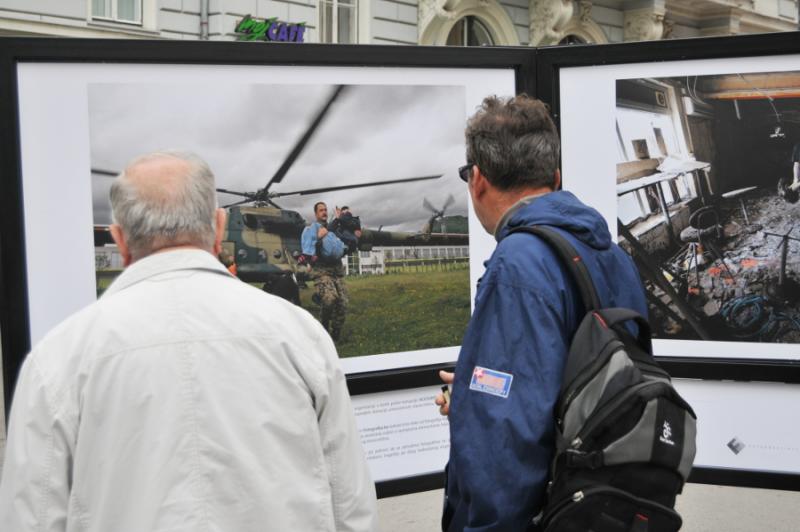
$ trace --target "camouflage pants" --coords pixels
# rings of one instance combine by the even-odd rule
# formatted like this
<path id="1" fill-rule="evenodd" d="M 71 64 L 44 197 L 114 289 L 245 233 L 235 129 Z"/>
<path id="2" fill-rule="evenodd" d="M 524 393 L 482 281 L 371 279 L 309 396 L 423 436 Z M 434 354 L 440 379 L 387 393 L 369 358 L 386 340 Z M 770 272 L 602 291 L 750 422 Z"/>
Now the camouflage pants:
<path id="1" fill-rule="evenodd" d="M 325 329 L 329 331 L 334 340 L 338 340 L 340 336 L 346 315 L 346 309 L 348 301 L 344 278 L 338 271 L 318 270 L 315 280 L 315 286 L 317 297 L 321 306 L 321 311 L 320 320 Z"/>

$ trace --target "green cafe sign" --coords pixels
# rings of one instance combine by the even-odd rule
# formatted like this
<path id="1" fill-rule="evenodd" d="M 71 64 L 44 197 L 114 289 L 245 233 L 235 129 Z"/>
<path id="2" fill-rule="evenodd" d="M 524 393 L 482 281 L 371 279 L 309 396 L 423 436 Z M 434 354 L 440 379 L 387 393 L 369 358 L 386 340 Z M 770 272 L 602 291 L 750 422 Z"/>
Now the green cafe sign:
<path id="1" fill-rule="evenodd" d="M 288 42 L 303 42 L 304 33 L 306 29 L 305 22 L 297 23 L 289 23 L 280 21 L 275 17 L 267 19 L 259 19 L 246 15 L 243 19 L 238 22 L 235 29 L 235 33 L 239 35 L 238 40 L 245 41 L 265 41 Z"/>

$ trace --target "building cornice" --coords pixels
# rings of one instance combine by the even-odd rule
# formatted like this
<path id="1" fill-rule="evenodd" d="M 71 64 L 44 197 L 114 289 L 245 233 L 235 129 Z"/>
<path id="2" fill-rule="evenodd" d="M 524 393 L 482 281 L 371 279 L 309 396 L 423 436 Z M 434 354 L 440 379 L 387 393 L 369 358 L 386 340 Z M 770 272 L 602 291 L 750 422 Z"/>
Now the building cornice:
<path id="1" fill-rule="evenodd" d="M 17 34 L 85 38 L 157 39 L 162 37 L 159 32 L 143 30 L 139 28 L 76 20 L 72 23 L 71 19 L 63 19 L 55 17 L 45 17 L 41 20 L 21 20 L 17 18 L 9 18 L 0 10 L 0 32 L 7 34 Z"/>

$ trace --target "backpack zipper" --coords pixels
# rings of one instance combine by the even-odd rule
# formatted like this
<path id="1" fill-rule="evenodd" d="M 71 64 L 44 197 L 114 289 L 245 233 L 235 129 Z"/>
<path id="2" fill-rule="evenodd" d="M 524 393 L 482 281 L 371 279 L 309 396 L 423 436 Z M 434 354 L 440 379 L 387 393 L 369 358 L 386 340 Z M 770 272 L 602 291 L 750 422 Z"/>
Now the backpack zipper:
<path id="1" fill-rule="evenodd" d="M 659 503 L 645 499 L 640 498 L 624 490 L 608 486 L 596 486 L 577 491 L 567 498 L 563 499 L 553 510 L 543 517 L 542 522 L 548 526 L 553 522 L 556 522 L 559 517 L 575 504 L 580 503 L 589 497 L 598 493 L 606 493 L 613 494 L 630 501 L 635 501 L 638 505 L 651 508 L 675 517 L 682 523 L 680 516 L 675 510 Z"/>

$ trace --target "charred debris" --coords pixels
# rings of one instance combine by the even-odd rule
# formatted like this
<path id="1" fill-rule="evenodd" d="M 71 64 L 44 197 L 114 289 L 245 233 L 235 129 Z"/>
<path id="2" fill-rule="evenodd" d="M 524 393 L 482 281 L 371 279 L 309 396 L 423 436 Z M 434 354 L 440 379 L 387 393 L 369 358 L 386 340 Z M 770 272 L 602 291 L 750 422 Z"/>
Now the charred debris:
<path id="1" fill-rule="evenodd" d="M 800 343 L 800 182 L 795 175 L 793 150 L 800 145 L 800 73 L 732 74 L 721 75 L 629 80 L 617 82 L 617 128 L 621 155 L 617 170 L 618 224 L 620 245 L 632 255 L 645 284 L 654 334 L 658 338 Z"/>

